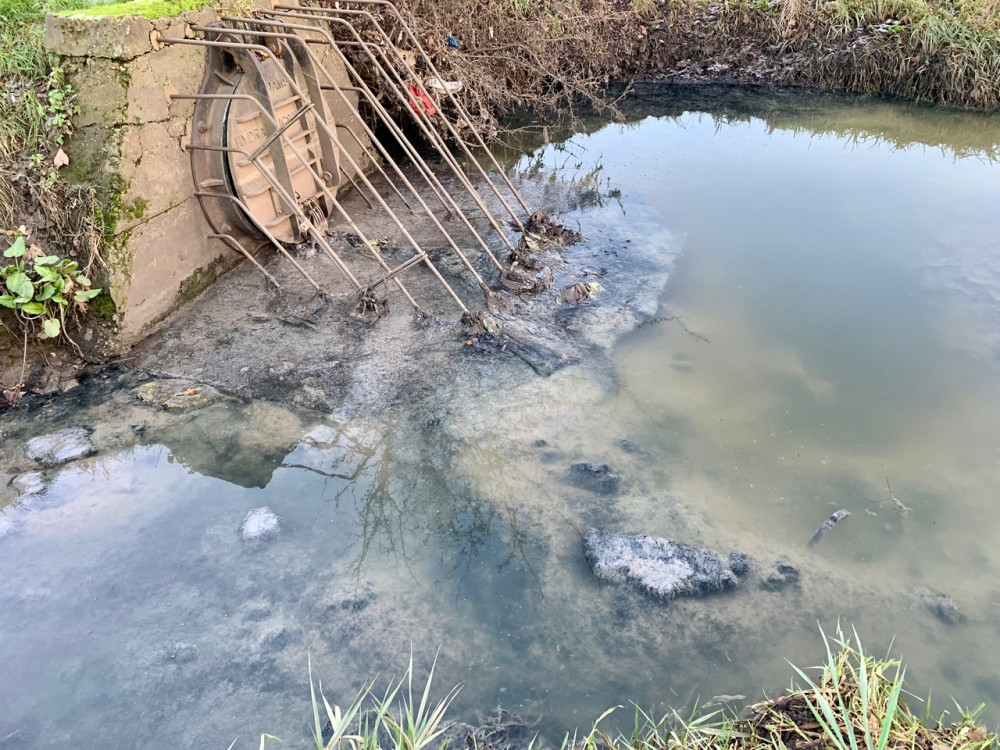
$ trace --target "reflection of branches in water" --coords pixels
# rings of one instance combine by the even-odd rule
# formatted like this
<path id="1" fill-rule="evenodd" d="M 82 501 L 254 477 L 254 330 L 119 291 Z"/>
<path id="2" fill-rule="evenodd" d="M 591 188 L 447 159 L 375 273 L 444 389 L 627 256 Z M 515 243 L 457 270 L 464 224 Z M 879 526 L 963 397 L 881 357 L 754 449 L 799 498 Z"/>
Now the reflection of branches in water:
<path id="1" fill-rule="evenodd" d="M 355 439 L 342 426 L 334 439 L 312 446 L 322 451 L 340 450 L 345 454 L 334 467 L 316 466 L 300 459 L 282 466 L 309 472 L 338 487 L 331 500 L 339 507 L 342 498 L 355 497 L 354 540 L 351 546 L 357 553 L 352 565 L 356 588 L 360 584 L 365 565 L 372 554 L 400 559 L 418 586 L 420 581 L 413 568 L 413 546 L 439 549 L 441 564 L 464 577 L 474 569 L 474 562 L 485 554 L 494 555 L 489 546 L 500 539 L 507 553 L 497 560 L 497 570 L 503 570 L 519 559 L 537 583 L 537 577 L 525 553 L 529 542 L 528 526 L 510 500 L 517 490 L 521 495 L 528 488 L 541 489 L 516 461 L 503 461 L 493 452 L 471 447 L 447 435 L 440 427 L 412 430 L 412 416 L 364 434 L 374 440 Z M 458 460 L 471 460 L 488 471 L 486 476 L 461 471 Z M 431 536 L 438 540 L 428 545 Z"/>
<path id="2" fill-rule="evenodd" d="M 467 454 L 478 466 L 487 468 L 483 483 L 488 484 L 491 500 L 489 507 L 494 510 L 499 508 L 510 531 L 510 538 L 508 542 L 510 554 L 504 564 L 509 564 L 515 554 L 521 559 L 542 592 L 538 577 L 525 553 L 526 543 L 529 539 L 528 524 L 519 520 L 517 506 L 512 502 L 512 498 L 530 491 L 541 494 L 545 492 L 545 488 L 537 478 L 529 475 L 524 469 L 524 463 L 513 460 L 506 460 L 498 453 L 471 446 Z"/>
<path id="3" fill-rule="evenodd" d="M 571 210 L 604 206 L 608 198 L 620 199 L 621 190 L 613 186 L 611 178 L 603 175 L 604 167 L 599 155 L 590 165 L 586 164 L 586 147 L 570 138 L 563 142 L 546 145 L 522 161 L 513 171 L 513 176 L 522 181 L 529 181 L 567 193 L 564 197 L 568 202 L 566 209 Z"/>

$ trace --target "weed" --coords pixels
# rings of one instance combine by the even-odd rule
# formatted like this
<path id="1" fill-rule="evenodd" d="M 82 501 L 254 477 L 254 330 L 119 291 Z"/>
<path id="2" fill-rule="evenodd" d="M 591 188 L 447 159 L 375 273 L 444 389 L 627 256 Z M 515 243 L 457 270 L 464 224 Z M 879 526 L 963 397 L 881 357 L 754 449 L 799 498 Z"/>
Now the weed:
<path id="1" fill-rule="evenodd" d="M 56 338 L 65 334 L 66 316 L 85 308 L 85 304 L 102 292 L 101 288 L 93 288 L 91 280 L 81 271 L 75 261 L 52 255 L 43 255 L 37 247 L 27 248 L 24 235 L 18 234 L 12 244 L 3 254 L 11 263 L 0 270 L 0 279 L 7 293 L 0 295 L 0 306 L 13 310 L 24 329 L 33 329 L 36 322 L 41 324 L 40 338 Z"/>
<path id="2" fill-rule="evenodd" d="M 877 658 L 865 653 L 856 632 L 850 639 L 839 630 L 833 639 L 823 634 L 827 657 L 816 680 L 792 665 L 805 687 L 792 686 L 783 697 L 754 704 L 752 717 L 740 720 L 722 710 L 703 712 L 696 707 L 686 718 L 672 712 L 658 718 L 636 707 L 630 732 L 602 730 L 601 724 L 623 706 L 609 708 L 593 724 L 587 735 L 566 735 L 561 750 L 823 750 L 883 750 L 907 748 L 947 748 L 951 750 L 996 750 L 999 737 L 978 723 L 984 707 L 960 711 L 959 720 L 945 727 L 945 711 L 934 718 L 928 698 L 922 717 L 911 712 L 903 699 L 905 670 L 897 659 Z M 370 682 L 344 711 L 328 702 L 314 686 L 311 664 L 308 665 L 316 750 L 424 750 L 441 744 L 441 737 L 447 726 L 444 716 L 457 691 L 434 704 L 429 699 L 433 668 L 418 699 L 413 690 L 413 662 L 411 658 L 404 678 L 391 686 L 381 699 L 373 696 Z"/>

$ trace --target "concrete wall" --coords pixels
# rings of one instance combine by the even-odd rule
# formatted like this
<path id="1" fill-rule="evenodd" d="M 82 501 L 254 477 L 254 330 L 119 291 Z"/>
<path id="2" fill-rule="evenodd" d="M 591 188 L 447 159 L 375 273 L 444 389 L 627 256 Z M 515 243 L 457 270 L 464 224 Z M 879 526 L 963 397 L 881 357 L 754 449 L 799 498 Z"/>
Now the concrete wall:
<path id="1" fill-rule="evenodd" d="M 95 328 L 85 333 L 86 339 L 101 338 L 106 349 L 121 351 L 145 336 L 174 309 L 203 290 L 242 257 L 219 242 L 205 237 L 211 230 L 195 197 L 186 143 L 189 137 L 193 101 L 171 101 L 170 94 L 199 92 L 204 72 L 205 48 L 182 45 L 164 46 L 160 38 L 195 36 L 191 27 L 216 22 L 215 11 L 208 10 L 165 19 L 48 17 L 45 38 L 46 47 L 58 56 L 77 95 L 76 132 L 64 148 L 71 161 L 65 172 L 72 180 L 100 185 L 107 231 L 104 254 L 109 266 L 109 287 L 117 309 L 110 330 Z M 333 54 L 324 58 L 338 82 L 348 85 L 346 72 Z M 336 101 L 334 120 L 356 122 L 357 112 Z M 355 145 L 344 141 L 356 159 L 361 158 Z"/>

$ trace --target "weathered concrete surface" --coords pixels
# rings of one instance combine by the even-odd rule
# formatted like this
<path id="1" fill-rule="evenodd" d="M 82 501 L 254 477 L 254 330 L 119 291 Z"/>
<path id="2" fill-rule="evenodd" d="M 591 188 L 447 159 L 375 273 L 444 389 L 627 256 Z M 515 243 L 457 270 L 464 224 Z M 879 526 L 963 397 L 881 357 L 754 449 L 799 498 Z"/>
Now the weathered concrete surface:
<path id="1" fill-rule="evenodd" d="M 109 267 L 108 287 L 116 309 L 110 320 L 92 323 L 81 338 L 94 357 L 121 352 L 151 332 L 168 313 L 196 296 L 241 259 L 225 245 L 206 236 L 211 230 L 194 195 L 189 156 L 185 148 L 190 139 L 191 101 L 171 100 L 173 94 L 199 92 L 204 74 L 205 48 L 164 44 L 161 39 L 197 36 L 192 26 L 213 24 L 219 17 L 211 9 L 162 19 L 48 16 L 44 41 L 48 50 L 58 56 L 77 97 L 80 113 L 73 119 L 77 130 L 64 148 L 71 161 L 65 173 L 73 181 L 94 184 L 100 189 L 106 231 L 111 239 L 104 253 Z M 356 94 L 347 94 L 349 104 L 331 92 L 328 99 L 336 123 L 351 126 L 364 138 L 357 125 Z M 348 85 L 346 70 L 337 56 L 327 52 L 322 61 L 338 83 Z M 360 146 L 347 137 L 345 147 L 362 167 L 368 167 Z"/>

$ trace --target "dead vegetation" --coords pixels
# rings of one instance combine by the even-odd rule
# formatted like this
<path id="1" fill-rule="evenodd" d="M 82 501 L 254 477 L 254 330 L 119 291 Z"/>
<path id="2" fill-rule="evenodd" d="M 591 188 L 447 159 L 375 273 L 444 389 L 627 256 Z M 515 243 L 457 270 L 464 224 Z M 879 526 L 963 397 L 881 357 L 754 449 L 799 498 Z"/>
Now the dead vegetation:
<path id="1" fill-rule="evenodd" d="M 610 734 L 599 729 L 600 719 L 585 739 L 570 746 L 583 750 L 773 750 L 996 750 L 999 738 L 979 722 L 985 704 L 971 710 L 960 710 L 956 721 L 945 723 L 948 711 L 934 715 L 928 699 L 920 715 L 909 708 L 904 687 L 905 669 L 899 661 L 888 656 L 879 658 L 865 652 L 856 633 L 846 637 L 840 630 L 836 637 L 825 638 L 827 658 L 815 679 L 799 668 L 793 667 L 801 682 L 781 697 L 752 705 L 741 719 L 719 710 L 683 720 L 673 713 L 657 721 L 641 711 L 637 713 L 634 732 L 629 736 Z"/>
<path id="2" fill-rule="evenodd" d="M 436 66 L 447 79 L 463 83 L 457 95 L 487 137 L 497 137 L 504 128 L 504 118 L 517 108 L 571 116 L 585 104 L 614 112 L 614 102 L 605 96 L 607 84 L 652 75 L 681 80 L 719 80 L 776 85 L 802 85 L 872 94 L 891 94 L 913 99 L 987 109 L 1000 106 L 1000 0 L 701 0 L 434 0 L 411 0 L 401 5 Z"/>

